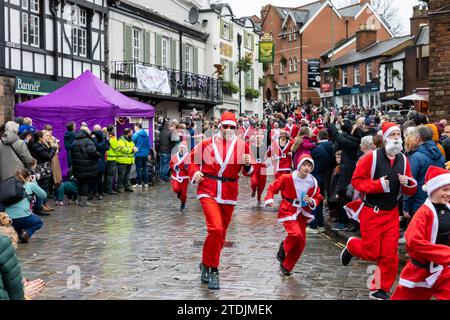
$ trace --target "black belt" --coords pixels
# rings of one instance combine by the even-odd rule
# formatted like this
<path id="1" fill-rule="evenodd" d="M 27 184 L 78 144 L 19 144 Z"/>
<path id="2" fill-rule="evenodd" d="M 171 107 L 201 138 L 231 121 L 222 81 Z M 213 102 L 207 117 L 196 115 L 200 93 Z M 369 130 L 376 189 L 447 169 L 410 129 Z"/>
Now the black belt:
<path id="1" fill-rule="evenodd" d="M 422 263 L 414 259 L 411 259 L 411 262 L 416 266 L 420 268 L 427 269 L 429 269 L 430 265 L 430 263 Z"/>
<path id="2" fill-rule="evenodd" d="M 282 198 L 282 199 L 288 202 L 293 204 L 293 206 L 297 207 L 301 207 L 302 200 L 298 199 L 291 199 L 283 197 Z"/>
<path id="3" fill-rule="evenodd" d="M 237 180 L 238 179 L 232 178 L 220 177 L 212 175 L 205 173 L 204 174 L 205 177 L 220 181 L 225 182 L 236 182 Z"/>
<path id="4" fill-rule="evenodd" d="M 397 207 L 397 206 L 392 207 L 388 207 L 376 205 L 373 205 L 365 201 L 364 200 L 364 205 L 371 208 L 376 209 L 373 211 L 378 212 L 379 210 L 390 211 Z"/>

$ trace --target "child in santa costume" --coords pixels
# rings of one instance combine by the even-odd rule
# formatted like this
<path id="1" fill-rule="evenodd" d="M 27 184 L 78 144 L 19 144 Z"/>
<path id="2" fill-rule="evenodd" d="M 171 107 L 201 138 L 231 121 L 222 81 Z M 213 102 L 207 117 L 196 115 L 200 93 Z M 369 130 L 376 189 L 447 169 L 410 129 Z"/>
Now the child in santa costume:
<path id="1" fill-rule="evenodd" d="M 265 163 L 267 156 L 268 152 L 265 141 L 264 136 L 263 130 L 261 130 L 256 137 L 255 142 L 251 144 L 251 149 L 252 153 L 255 158 L 255 163 L 253 164 L 254 170 L 251 176 L 251 186 L 252 192 L 251 197 L 254 198 L 257 194 L 257 206 L 260 206 L 262 194 L 265 188 L 266 183 L 267 179 L 267 167 Z"/>
<path id="2" fill-rule="evenodd" d="M 172 189 L 177 195 L 181 202 L 180 209 L 181 214 L 185 208 L 187 197 L 187 193 L 189 181 L 188 165 L 190 160 L 189 153 L 188 142 L 184 141 L 179 144 L 177 153 L 173 155 L 170 161 L 170 169 L 172 173 L 171 180 Z"/>
<path id="3" fill-rule="evenodd" d="M 204 140 L 191 151 L 190 157 L 189 174 L 192 182 L 198 183 L 197 197 L 200 201 L 206 219 L 207 236 L 203 248 L 203 256 L 200 264 L 201 276 L 201 281 L 208 284 L 208 288 L 214 290 L 220 290 L 218 266 L 227 231 L 238 198 L 238 181 L 240 172 L 247 176 L 252 174 L 253 170 L 252 162 L 254 162 L 249 145 L 235 135 L 237 125 L 236 116 L 231 112 L 224 112 L 220 118 L 219 133 L 211 138 Z"/>
<path id="4" fill-rule="evenodd" d="M 289 135 L 290 138 L 293 139 L 297 136 L 299 131 L 299 127 L 295 124 L 294 123 L 294 119 L 290 117 L 287 119 L 287 123 L 284 129 L 287 131 L 288 131 Z"/>
<path id="5" fill-rule="evenodd" d="M 385 147 L 369 152 L 358 161 L 351 182 L 354 189 L 360 192 L 361 198 L 348 204 L 345 208 L 350 217 L 360 222 L 361 238 L 351 237 L 348 241 L 346 247 L 341 254 L 341 261 L 344 265 L 348 265 L 353 255 L 367 261 L 376 261 L 378 268 L 375 276 L 371 284 L 369 298 L 379 300 L 389 300 L 389 292 L 396 278 L 398 270 L 398 261 L 399 218 L 398 203 L 403 193 L 409 196 L 414 195 L 417 189 L 417 182 L 412 178 L 409 161 L 402 152 L 402 142 L 400 129 L 395 123 L 385 122 L 382 127 L 383 136 Z"/>
<path id="6" fill-rule="evenodd" d="M 257 130 L 253 127 L 251 126 L 250 121 L 246 118 L 243 119 L 242 124 L 239 128 L 236 134 L 238 138 L 240 138 L 246 142 L 248 143 L 256 136 L 257 132 Z"/>
<path id="7" fill-rule="evenodd" d="M 450 176 L 450 172 L 442 168 L 431 166 L 427 172 L 423 189 L 427 192 L 428 196 L 425 202 L 414 215 L 405 234 L 407 251 L 410 258 L 400 275 L 399 283 L 391 299 L 396 300 L 427 300 L 433 297 L 439 300 L 450 300 Z"/>
<path id="8" fill-rule="evenodd" d="M 291 174 L 282 175 L 269 186 L 265 201 L 265 205 L 269 207 L 274 205 L 274 195 L 281 191 L 282 199 L 278 213 L 278 222 L 283 223 L 285 229 L 288 235 L 280 245 L 277 258 L 280 262 L 280 270 L 283 276 L 290 277 L 292 270 L 299 259 L 305 247 L 306 241 L 306 228 L 308 223 L 315 218 L 311 213 L 321 202 L 322 198 L 318 184 L 315 178 L 310 174 L 314 168 L 314 162 L 311 156 L 305 154 L 300 159 L 297 169 Z"/>
<path id="9" fill-rule="evenodd" d="M 284 174 L 288 174 L 291 172 L 292 164 L 292 153 L 291 149 L 292 145 L 292 141 L 288 139 L 289 133 L 284 129 L 280 129 L 280 138 L 276 140 L 272 141 L 271 145 L 268 151 L 268 156 L 272 158 L 273 162 L 273 166 L 276 180 L 279 177 Z"/>

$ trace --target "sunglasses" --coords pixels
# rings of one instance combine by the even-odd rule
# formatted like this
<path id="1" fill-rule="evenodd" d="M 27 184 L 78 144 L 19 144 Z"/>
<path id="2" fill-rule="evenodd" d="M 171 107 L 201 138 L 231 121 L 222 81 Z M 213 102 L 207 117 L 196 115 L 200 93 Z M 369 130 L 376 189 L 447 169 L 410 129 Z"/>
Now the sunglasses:
<path id="1" fill-rule="evenodd" d="M 236 128 L 236 126 L 228 125 L 222 125 L 223 129 L 228 129 L 235 130 Z"/>

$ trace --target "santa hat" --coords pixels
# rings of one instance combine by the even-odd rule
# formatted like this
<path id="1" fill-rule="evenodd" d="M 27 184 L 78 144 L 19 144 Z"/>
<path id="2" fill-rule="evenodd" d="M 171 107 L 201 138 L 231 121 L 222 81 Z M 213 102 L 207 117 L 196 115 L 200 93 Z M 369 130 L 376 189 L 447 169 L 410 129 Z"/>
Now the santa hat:
<path id="1" fill-rule="evenodd" d="M 383 140 L 385 141 L 389 136 L 392 132 L 397 131 L 401 131 L 399 126 L 392 122 L 384 122 L 382 126 Z"/>
<path id="2" fill-rule="evenodd" d="M 438 189 L 446 185 L 450 185 L 450 173 L 448 170 L 438 167 L 434 166 L 430 166 L 427 171 L 425 178 L 425 183 L 422 188 L 428 195 L 428 197 L 431 197 L 431 194 Z"/>
<path id="3" fill-rule="evenodd" d="M 226 125 L 237 126 L 237 120 L 235 114 L 231 112 L 227 111 L 222 114 L 219 120 L 220 124 L 218 125 Z"/>
<path id="4" fill-rule="evenodd" d="M 287 121 L 291 120 L 289 121 L 293 121 L 295 120 L 291 117 L 290 116 L 287 120 Z"/>
<path id="5" fill-rule="evenodd" d="M 279 131 L 280 135 L 282 133 L 286 133 L 288 137 L 290 134 L 289 130 L 285 129 L 287 128 L 280 128 Z"/>
<path id="6" fill-rule="evenodd" d="M 179 149 L 183 148 L 187 151 L 189 151 L 189 150 L 188 146 L 187 141 L 182 141 L 178 146 Z"/>
<path id="7" fill-rule="evenodd" d="M 312 158 L 309 154 L 302 154 L 304 155 L 300 156 L 299 161 L 297 166 L 297 170 L 299 170 L 302 165 L 305 161 L 309 161 L 312 165 L 313 168 L 312 168 L 314 171 L 314 162 Z"/>
<path id="8" fill-rule="evenodd" d="M 323 119 L 322 118 L 318 118 L 316 121 L 316 124 L 319 125 L 323 125 Z"/>

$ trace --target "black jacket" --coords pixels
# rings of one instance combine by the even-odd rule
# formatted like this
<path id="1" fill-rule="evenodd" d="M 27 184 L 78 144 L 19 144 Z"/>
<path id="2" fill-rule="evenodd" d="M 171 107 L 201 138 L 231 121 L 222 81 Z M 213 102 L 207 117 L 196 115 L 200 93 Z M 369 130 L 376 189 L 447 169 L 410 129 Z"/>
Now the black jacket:
<path id="1" fill-rule="evenodd" d="M 170 154 L 174 145 L 174 144 L 171 139 L 172 135 L 172 132 L 167 128 L 163 128 L 160 133 L 159 136 L 159 153 L 166 154 Z"/>
<path id="2" fill-rule="evenodd" d="M 100 157 L 100 153 L 97 153 L 95 145 L 88 133 L 82 130 L 80 130 L 76 135 L 75 140 L 72 145 L 71 149 L 72 161 L 73 175 L 78 179 L 91 179 L 97 177 L 98 167 L 98 160 Z"/>
<path id="3" fill-rule="evenodd" d="M 57 149 L 55 148 L 49 147 L 38 142 L 33 142 L 35 143 L 29 144 L 30 154 L 36 159 L 39 164 L 45 163 L 51 161 L 51 159 L 55 156 Z"/>
<path id="4" fill-rule="evenodd" d="M 323 188 L 323 184 L 325 183 L 326 176 L 331 176 L 331 172 L 333 168 L 333 164 L 334 160 L 333 158 L 334 154 L 332 142 L 328 141 L 324 141 L 317 144 L 311 151 L 311 155 L 314 161 L 314 169 L 312 174 Z"/>
<path id="5" fill-rule="evenodd" d="M 446 162 L 450 161 L 450 138 L 448 137 L 444 139 L 441 144 L 442 144 L 443 147 L 446 155 Z"/>

